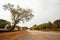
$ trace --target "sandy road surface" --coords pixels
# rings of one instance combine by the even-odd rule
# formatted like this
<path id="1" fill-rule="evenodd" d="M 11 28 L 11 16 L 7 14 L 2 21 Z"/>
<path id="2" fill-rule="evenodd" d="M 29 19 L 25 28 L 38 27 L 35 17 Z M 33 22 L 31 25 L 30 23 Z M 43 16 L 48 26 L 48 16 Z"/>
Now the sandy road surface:
<path id="1" fill-rule="evenodd" d="M 16 36 L 11 39 L 13 40 L 60 40 L 60 33 L 50 32 L 37 31 L 32 31 L 28 30 L 28 32 L 23 35 L 19 36 L 21 35 L 16 35 Z"/>

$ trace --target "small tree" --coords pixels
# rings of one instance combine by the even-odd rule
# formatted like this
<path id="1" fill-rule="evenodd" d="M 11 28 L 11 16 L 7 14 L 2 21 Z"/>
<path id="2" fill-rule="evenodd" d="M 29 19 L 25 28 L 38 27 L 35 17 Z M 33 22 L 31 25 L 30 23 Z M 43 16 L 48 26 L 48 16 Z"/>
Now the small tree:
<path id="1" fill-rule="evenodd" d="M 7 9 L 8 10 L 12 13 L 11 14 L 13 25 L 12 23 L 13 26 L 9 29 L 12 30 L 13 30 L 16 25 L 17 24 L 22 21 L 22 22 L 29 21 L 31 19 L 32 19 L 33 16 L 32 11 L 31 9 L 24 9 L 19 7 L 19 6 L 18 4 L 16 9 L 13 4 L 12 6 L 9 2 L 8 4 L 4 5 L 3 6 L 5 10 Z"/>

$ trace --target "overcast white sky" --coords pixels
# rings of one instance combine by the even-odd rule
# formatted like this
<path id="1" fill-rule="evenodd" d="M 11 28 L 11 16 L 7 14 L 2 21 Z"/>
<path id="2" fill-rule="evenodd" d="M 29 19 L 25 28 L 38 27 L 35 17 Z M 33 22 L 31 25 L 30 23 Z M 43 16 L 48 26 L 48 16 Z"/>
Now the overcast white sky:
<path id="1" fill-rule="evenodd" d="M 54 20 L 59 19 L 60 19 L 60 0 L 0 0 L 0 19 L 3 19 L 11 21 L 11 16 L 10 18 L 11 15 L 9 11 L 7 11 L 3 10 L 3 5 L 9 3 L 16 5 L 14 6 L 18 5 L 23 8 L 28 8 L 33 9 L 34 13 L 33 11 L 34 16 L 33 19 L 28 22 L 26 22 L 23 24 L 24 23 L 20 23 L 18 24 L 22 26 L 26 26 L 30 27 L 35 24 L 40 24 L 45 23 L 49 21 L 53 22 Z"/>

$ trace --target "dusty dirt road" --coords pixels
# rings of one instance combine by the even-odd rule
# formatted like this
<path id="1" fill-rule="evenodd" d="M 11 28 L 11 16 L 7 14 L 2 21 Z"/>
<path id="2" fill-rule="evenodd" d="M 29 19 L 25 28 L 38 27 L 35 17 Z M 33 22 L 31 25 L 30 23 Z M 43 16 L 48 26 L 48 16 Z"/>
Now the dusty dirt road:
<path id="1" fill-rule="evenodd" d="M 60 33 L 53 32 L 49 32 L 37 31 L 33 31 L 27 30 L 28 32 L 23 35 L 19 36 L 21 35 L 16 35 L 16 36 L 11 38 L 11 40 L 60 40 Z"/>
<path id="2" fill-rule="evenodd" d="M 14 38 L 14 39 L 15 40 L 15 38 L 13 37 L 19 37 L 17 35 L 21 36 L 22 35 L 28 32 L 26 31 L 16 31 L 14 32 L 0 32 L 0 40 L 13 40 L 12 38 Z"/>

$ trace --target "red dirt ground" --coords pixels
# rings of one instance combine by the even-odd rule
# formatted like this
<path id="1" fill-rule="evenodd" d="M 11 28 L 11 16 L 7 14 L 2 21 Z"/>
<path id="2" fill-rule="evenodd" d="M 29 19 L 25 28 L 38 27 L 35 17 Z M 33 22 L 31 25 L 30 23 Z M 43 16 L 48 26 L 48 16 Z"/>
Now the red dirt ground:
<path id="1" fill-rule="evenodd" d="M 21 33 L 21 35 L 25 33 L 27 31 L 17 31 L 15 32 L 6 32 L 0 33 L 0 40 L 9 40 L 16 35 L 20 35 Z"/>

